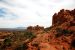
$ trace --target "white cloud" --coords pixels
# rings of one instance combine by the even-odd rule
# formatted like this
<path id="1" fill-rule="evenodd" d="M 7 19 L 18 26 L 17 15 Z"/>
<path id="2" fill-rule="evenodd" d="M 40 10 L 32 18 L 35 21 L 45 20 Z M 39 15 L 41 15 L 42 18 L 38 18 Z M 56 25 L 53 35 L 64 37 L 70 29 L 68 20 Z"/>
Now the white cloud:
<path id="1" fill-rule="evenodd" d="M 75 6 L 74 2 L 75 4 L 74 0 L 9 0 L 11 1 L 6 0 L 7 2 L 8 3 L 3 3 L 1 2 L 0 6 L 3 7 L 7 8 L 8 9 L 12 12 L 18 15 L 19 17 L 15 20 L 4 20 L 6 21 L 0 20 L 0 25 L 1 23 L 0 27 L 12 27 L 10 26 L 15 27 L 22 26 L 26 27 L 30 25 L 38 25 L 36 24 L 41 25 L 42 25 L 46 27 L 50 26 L 52 23 L 52 16 L 56 11 L 57 13 L 60 9 L 64 8 L 65 9 L 71 9 L 75 8 Z M 11 4 L 6 4 L 9 3 Z"/>

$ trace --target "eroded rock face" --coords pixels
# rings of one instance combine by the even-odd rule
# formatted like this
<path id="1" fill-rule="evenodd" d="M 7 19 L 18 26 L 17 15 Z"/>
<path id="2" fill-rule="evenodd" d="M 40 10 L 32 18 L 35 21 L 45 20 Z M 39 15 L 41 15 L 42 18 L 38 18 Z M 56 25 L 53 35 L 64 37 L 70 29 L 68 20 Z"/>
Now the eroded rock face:
<path id="1" fill-rule="evenodd" d="M 38 34 L 37 37 L 32 42 L 29 43 L 34 43 L 37 42 L 37 43 L 40 43 L 38 44 L 38 47 L 36 47 L 37 48 L 39 47 L 39 50 L 75 50 L 75 10 L 64 10 L 64 9 L 60 10 L 60 12 L 56 13 L 53 15 L 53 22 L 52 22 L 52 27 L 50 29 L 48 27 L 49 31 L 47 30 L 48 31 L 42 34 Z M 35 48 L 34 46 L 31 47 Z M 36 50 L 38 50 L 38 49 L 36 49 Z M 31 45 L 31 44 L 30 44 Z M 35 49 L 34 50 L 35 50 Z"/>
<path id="2" fill-rule="evenodd" d="M 65 22 L 67 22 L 74 21 L 75 19 L 75 15 L 74 14 L 75 10 L 69 11 L 71 10 L 66 10 L 62 9 L 61 11 L 60 9 L 60 12 L 54 14 L 53 17 L 52 25 L 61 24 Z"/>

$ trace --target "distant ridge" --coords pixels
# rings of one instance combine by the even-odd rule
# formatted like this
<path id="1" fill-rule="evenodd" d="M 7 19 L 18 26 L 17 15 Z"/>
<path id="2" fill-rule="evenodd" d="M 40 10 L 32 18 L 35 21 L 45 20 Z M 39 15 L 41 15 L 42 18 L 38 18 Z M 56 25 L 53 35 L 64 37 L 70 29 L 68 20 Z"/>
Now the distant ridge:
<path id="1" fill-rule="evenodd" d="M 19 27 L 17 28 L 0 28 L 0 31 L 25 31 L 26 28 Z"/>

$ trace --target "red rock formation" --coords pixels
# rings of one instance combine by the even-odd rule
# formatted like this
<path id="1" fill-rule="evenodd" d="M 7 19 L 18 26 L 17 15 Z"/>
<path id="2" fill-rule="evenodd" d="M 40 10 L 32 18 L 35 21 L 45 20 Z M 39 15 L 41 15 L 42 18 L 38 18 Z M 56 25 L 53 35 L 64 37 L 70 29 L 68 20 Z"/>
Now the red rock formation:
<path id="1" fill-rule="evenodd" d="M 72 11 L 69 11 L 69 10 L 64 10 L 64 9 L 60 10 L 60 12 L 56 13 L 53 15 L 53 22 L 52 22 L 52 25 L 56 25 L 57 24 L 58 25 L 58 24 L 61 24 L 65 22 L 69 22 L 74 20 L 74 17 L 75 15 L 71 15 L 72 14 L 71 12 L 73 11 L 74 12 L 75 10 L 74 11 L 72 10 Z M 74 14 L 74 13 L 73 13 Z"/>
<path id="2" fill-rule="evenodd" d="M 23 41 L 26 45 L 25 44 L 26 50 L 75 50 L 75 9 L 73 10 L 66 10 L 62 9 L 62 10 L 59 11 L 61 12 L 56 13 L 53 15 L 53 19 L 52 26 L 45 29 L 44 28 L 44 27 L 37 26 L 39 25 L 33 27 L 31 26 L 28 27 L 27 30 L 28 31 L 34 32 L 36 36 L 37 37 L 31 38 L 33 39 L 28 39 Z M 6 50 L 13 50 L 13 48 L 14 48 L 18 48 L 16 47 L 10 48 L 12 47 L 7 47 Z M 17 45 L 18 44 L 14 45 L 15 43 L 13 45 L 13 46 L 19 46 Z M 22 47 L 21 45 L 20 47 Z"/>
<path id="3" fill-rule="evenodd" d="M 60 9 L 60 12 L 54 14 L 53 17 L 52 27 L 49 29 L 48 27 L 49 31 L 48 29 L 47 32 L 42 33 L 44 34 L 38 34 L 36 38 L 32 40 L 34 41 L 30 42 L 31 43 L 35 43 L 35 42 L 39 43 L 37 48 L 36 46 L 37 49 L 39 46 L 40 49 L 41 50 L 45 50 L 43 49 L 48 50 L 75 50 L 75 9 L 73 10 L 66 10 L 62 9 L 61 11 Z M 33 47 L 35 46 L 30 45 Z M 35 50 L 34 48 L 33 50 Z M 46 35 L 47 35 L 47 36 L 46 37 Z M 45 46 L 46 46 L 46 47 L 45 48 Z"/>

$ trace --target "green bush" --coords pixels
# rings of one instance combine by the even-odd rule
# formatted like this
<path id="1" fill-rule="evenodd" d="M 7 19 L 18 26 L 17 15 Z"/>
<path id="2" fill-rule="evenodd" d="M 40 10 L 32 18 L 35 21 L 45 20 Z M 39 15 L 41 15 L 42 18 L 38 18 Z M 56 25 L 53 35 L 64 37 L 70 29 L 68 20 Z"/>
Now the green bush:
<path id="1" fill-rule="evenodd" d="M 25 43 L 20 45 L 14 50 L 27 50 L 28 48 L 27 44 L 26 45 Z"/>
<path id="2" fill-rule="evenodd" d="M 63 33 L 62 32 L 62 29 L 60 28 L 56 28 L 56 32 L 59 34 Z"/>
<path id="3" fill-rule="evenodd" d="M 11 46 L 12 40 L 8 38 L 6 38 L 3 43 L 5 46 Z"/>
<path id="4" fill-rule="evenodd" d="M 3 42 L 0 47 L 0 50 L 5 50 L 6 47 L 10 47 L 12 44 L 12 40 L 8 38 L 6 38 Z"/>
<path id="5" fill-rule="evenodd" d="M 36 37 L 34 33 L 30 32 L 26 32 L 24 35 L 27 39 L 31 39 Z"/>
<path id="6" fill-rule="evenodd" d="M 55 37 L 61 37 L 59 36 L 63 35 L 62 29 L 58 28 L 56 28 L 57 35 L 56 33 Z"/>
<path id="7" fill-rule="evenodd" d="M 70 33 L 70 31 L 68 30 L 64 30 L 62 31 L 64 35 L 66 35 Z"/>
<path id="8" fill-rule="evenodd" d="M 67 35 L 71 33 L 71 31 L 65 29 L 57 28 L 56 30 L 57 34 L 54 36 L 59 37 L 63 35 Z"/>

